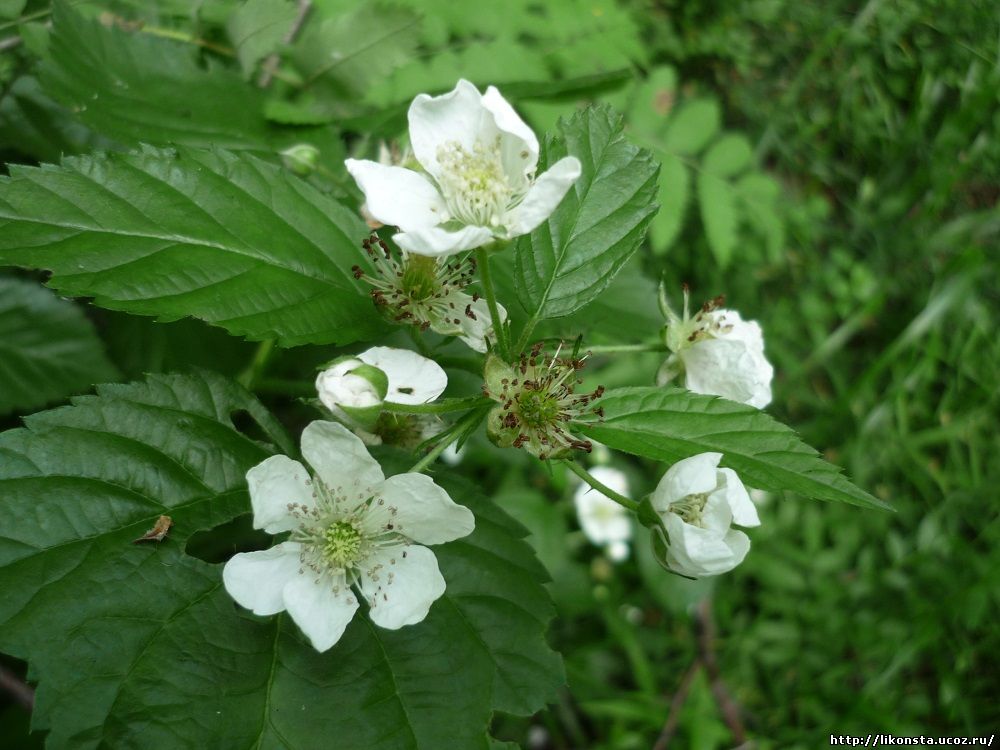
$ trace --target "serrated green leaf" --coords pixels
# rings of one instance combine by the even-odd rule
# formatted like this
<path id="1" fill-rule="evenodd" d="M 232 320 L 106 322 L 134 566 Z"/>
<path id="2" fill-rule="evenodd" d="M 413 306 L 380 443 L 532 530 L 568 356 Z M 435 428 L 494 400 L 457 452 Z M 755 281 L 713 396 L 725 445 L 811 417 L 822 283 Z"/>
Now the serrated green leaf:
<path id="1" fill-rule="evenodd" d="M 731 260 L 738 241 L 739 212 L 734 191 L 732 185 L 723 179 L 706 171 L 699 173 L 697 184 L 699 207 L 709 247 L 720 267 L 726 268 Z"/>
<path id="2" fill-rule="evenodd" d="M 660 208 L 650 227 L 650 236 L 654 253 L 664 254 L 669 250 L 683 226 L 689 200 L 691 179 L 689 167 L 678 157 L 664 153 L 659 180 L 658 199 Z"/>
<path id="3" fill-rule="evenodd" d="M 53 270 L 51 285 L 66 295 L 94 297 L 98 306 L 168 319 L 192 316 L 252 339 L 274 338 L 287 347 L 307 343 L 345 343 L 376 336 L 384 328 L 372 304 L 351 274 L 351 266 L 364 261 L 358 244 L 368 231 L 355 213 L 284 171 L 247 154 L 185 150 L 176 151 L 145 148 L 142 152 L 67 159 L 62 167 L 13 167 L 10 178 L 0 178 L 0 263 Z"/>
<path id="4" fill-rule="evenodd" d="M 152 143 L 209 146 L 237 149 L 263 149 L 272 137 L 263 116 L 264 92 L 246 84 L 238 74 L 221 68 L 206 70 L 199 66 L 190 45 L 101 25 L 98 20 L 82 18 L 64 3 L 56 3 L 48 58 L 42 62 L 40 77 L 46 92 L 76 113 L 80 120 L 96 131 L 124 144 Z"/>
<path id="5" fill-rule="evenodd" d="M 727 133 L 716 140 L 705 154 L 702 161 L 702 170 L 718 177 L 731 177 L 743 171 L 750 165 L 753 155 L 753 150 L 749 141 L 744 135 L 736 133 Z"/>
<path id="6" fill-rule="evenodd" d="M 720 126 L 721 116 L 718 102 L 711 98 L 698 98 L 687 102 L 680 106 L 671 117 L 664 135 L 663 145 L 668 151 L 682 155 L 694 155 L 701 151 L 717 134 Z"/>
<path id="7" fill-rule="evenodd" d="M 150 376 L 146 382 L 105 388 L 70 407 L 32 416 L 24 429 L 0 434 L 0 587 L 0 649 L 29 660 L 32 680 L 39 682 L 34 729 L 49 729 L 48 748 L 144 747 L 283 748 L 302 750 L 335 744 L 339 750 L 438 750 L 445 747 L 488 748 L 487 726 L 493 709 L 525 714 L 538 710 L 563 680 L 561 661 L 545 644 L 544 627 L 553 610 L 540 581 L 544 575 L 516 524 L 465 481 L 442 481 L 454 498 L 476 513 L 476 531 L 467 538 L 433 548 L 449 588 L 422 623 L 393 631 L 377 628 L 360 612 L 334 649 L 317 655 L 287 616 L 256 618 L 235 605 L 222 588 L 220 568 L 184 553 L 192 533 L 221 524 L 249 510 L 244 473 L 274 449 L 235 430 L 231 415 L 248 412 L 270 443 L 292 450 L 280 427 L 248 392 L 218 376 L 202 372 L 186 376 Z M 164 513 L 174 520 L 168 536 L 158 544 L 132 545 Z"/>
<path id="8" fill-rule="evenodd" d="M 0 277 L 0 416 L 15 411 L 23 414 L 50 403 L 90 389 L 94 383 L 116 379 L 116 369 L 108 360 L 93 327 L 76 305 L 59 299 L 50 291 L 31 281 Z"/>
<path id="9" fill-rule="evenodd" d="M 823 500 L 844 502 L 866 507 L 889 508 L 886 504 L 853 485 L 838 468 L 824 461 L 815 451 L 800 440 L 793 431 L 758 409 L 726 400 L 673 388 L 631 387 L 609 391 L 598 404 L 604 409 L 604 419 L 576 425 L 581 432 L 611 448 L 671 463 L 702 452 L 713 451 L 724 453 L 722 464 L 735 470 L 748 486 L 773 491 L 786 490 Z"/>
<path id="10" fill-rule="evenodd" d="M 656 208 L 655 200 L 658 166 L 649 153 L 630 144 L 622 133 L 622 118 L 607 107 L 592 107 L 560 123 L 561 137 L 547 139 L 544 163 L 551 164 L 567 154 L 576 156 L 582 162 L 582 175 L 550 218 L 530 234 L 518 239 L 515 250 L 515 272 L 522 294 L 522 302 L 534 320 L 569 315 L 597 297 L 609 284 L 639 246 Z"/>
<path id="11" fill-rule="evenodd" d="M 229 37 L 237 51 L 237 56 L 245 75 L 248 79 L 256 68 L 258 62 L 276 50 L 282 43 L 297 15 L 296 5 L 290 0 L 249 0 L 236 10 L 227 22 L 226 27 Z"/>

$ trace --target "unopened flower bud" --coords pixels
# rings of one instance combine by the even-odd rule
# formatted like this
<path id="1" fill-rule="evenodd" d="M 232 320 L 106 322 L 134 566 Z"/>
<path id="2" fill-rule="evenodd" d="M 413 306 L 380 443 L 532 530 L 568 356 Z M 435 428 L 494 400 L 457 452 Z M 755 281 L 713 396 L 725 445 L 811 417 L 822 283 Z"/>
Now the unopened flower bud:
<path id="1" fill-rule="evenodd" d="M 315 171 L 319 163 L 320 151 L 315 146 L 305 143 L 294 145 L 280 152 L 284 166 L 297 175 L 303 177 L 308 176 Z"/>

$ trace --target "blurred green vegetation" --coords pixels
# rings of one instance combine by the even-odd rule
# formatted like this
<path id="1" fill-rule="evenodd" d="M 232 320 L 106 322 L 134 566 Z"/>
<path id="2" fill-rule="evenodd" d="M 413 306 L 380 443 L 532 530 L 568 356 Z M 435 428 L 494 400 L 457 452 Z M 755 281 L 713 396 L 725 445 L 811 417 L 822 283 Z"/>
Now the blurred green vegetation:
<path id="1" fill-rule="evenodd" d="M 679 686 L 708 647 L 698 632 L 711 612 L 718 674 L 701 667 L 678 706 L 673 747 L 729 748 L 739 744 L 712 688 L 724 683 L 749 738 L 761 749 L 825 747 L 830 734 L 988 735 L 1000 722 L 997 656 L 1000 651 L 1000 436 L 1000 262 L 1000 16 L 994 3 L 973 0 L 811 1 L 572 0 L 478 4 L 323 0 L 288 53 L 256 122 L 243 121 L 250 139 L 259 127 L 273 145 L 321 133 L 331 191 L 345 190 L 336 170 L 345 150 L 370 151 L 378 137 L 397 137 L 406 103 L 418 91 L 449 89 L 459 75 L 500 86 L 540 130 L 584 100 L 605 99 L 626 113 L 631 137 L 663 160 L 662 208 L 640 263 L 648 278 L 663 277 L 670 291 L 687 281 L 699 301 L 725 292 L 730 306 L 761 322 L 777 374 L 771 411 L 898 512 L 885 514 L 787 496 L 767 499 L 747 562 L 716 581 L 692 583 L 664 575 L 639 539 L 631 561 L 613 568 L 575 529 L 568 479 L 516 458 L 518 471 L 500 470 L 490 447 L 472 443 L 463 462 L 532 531 L 560 609 L 551 640 L 566 656 L 570 684 L 560 704 L 529 720 L 498 716 L 495 734 L 533 748 L 648 749 L 662 730 Z M 7 4 L 36 19 L 29 25 L 0 19 L 0 41 L 22 32 L 25 42 L 0 52 L 0 152 L 11 161 L 54 160 L 62 153 L 127 142 L 126 133 L 102 131 L 100 104 L 74 114 L 57 101 L 66 74 L 38 68 L 33 50 L 45 49 L 47 3 Z M 251 33 L 257 24 L 291 22 L 263 16 L 267 2 L 74 3 L 91 16 L 113 11 L 112 24 L 143 20 L 142 37 L 180 36 L 200 60 L 251 80 L 283 36 Z M 217 369 L 238 373 L 253 350 L 191 321 L 167 326 L 91 311 L 111 358 L 125 376 L 224 359 Z M 632 267 L 590 314 L 597 341 L 620 335 L 622 310 L 648 326 L 655 318 L 654 286 Z M 650 382 L 658 358 L 596 357 L 588 374 L 607 384 Z M 651 489 L 663 468 L 617 458 L 610 459 L 630 474 L 635 497 Z M 18 706 L 2 707 L 0 746 L 19 747 L 25 722 Z M 297 363 L 310 368 L 328 354 L 299 349 L 281 360 L 279 375 L 294 377 Z M 306 418 L 295 400 L 276 398 L 293 424 Z"/>

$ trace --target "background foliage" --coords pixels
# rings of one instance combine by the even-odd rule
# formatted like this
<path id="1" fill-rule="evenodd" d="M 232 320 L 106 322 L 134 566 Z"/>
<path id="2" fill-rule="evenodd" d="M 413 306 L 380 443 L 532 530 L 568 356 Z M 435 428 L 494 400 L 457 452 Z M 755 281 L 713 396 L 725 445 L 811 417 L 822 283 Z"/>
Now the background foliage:
<path id="1" fill-rule="evenodd" d="M 408 100 L 419 91 L 448 89 L 459 75 L 500 86 L 539 129 L 557 133 L 556 120 L 582 101 L 604 101 L 623 113 L 626 137 L 661 161 L 660 202 L 646 245 L 601 297 L 571 319 L 594 326 L 596 339 L 618 340 L 626 312 L 639 340 L 656 328 L 654 279 L 663 274 L 671 291 L 687 281 L 699 300 L 725 291 L 731 304 L 762 323 L 777 374 L 772 412 L 897 512 L 888 514 L 773 494 L 763 506 L 752 554 L 736 572 L 705 584 L 664 577 L 640 540 L 630 561 L 613 569 L 574 529 L 567 478 L 523 465 L 499 472 L 490 447 L 472 442 L 462 468 L 530 530 L 559 611 L 549 634 L 565 656 L 568 684 L 556 705 L 528 719 L 498 714 L 493 735 L 529 747 L 647 749 L 663 729 L 675 694 L 687 687 L 674 735 L 681 747 L 733 748 L 739 731 L 712 690 L 724 682 L 747 736 L 760 747 L 813 748 L 832 733 L 975 734 L 998 724 L 995 654 L 1000 650 L 1000 523 L 997 518 L 1000 344 L 997 340 L 1000 167 L 1000 24 L 990 3 L 910 0 L 824 3 L 568 0 L 487 4 L 319 0 L 293 43 L 286 43 L 298 10 L 292 2 L 204 0 L 45 3 L 0 1 L 0 154 L 15 180 L 34 180 L 54 202 L 53 186 L 89 173 L 105 181 L 123 178 L 86 156 L 66 173 L 33 166 L 95 149 L 223 147 L 237 151 L 246 181 L 265 173 L 281 186 L 279 149 L 304 140 L 320 148 L 308 200 L 353 194 L 339 165 L 345 154 L 372 150 L 378 137 L 397 137 Z M 256 348 L 193 319 L 172 322 L 171 294 L 196 294 L 208 278 L 184 277 L 184 289 L 163 289 L 163 304 L 118 307 L 160 316 L 162 323 L 59 300 L 30 273 L 6 271 L 0 286 L 0 330 L 29 314 L 38 331 L 50 325 L 67 339 L 46 336 L 47 380 L 18 355 L 16 335 L 0 340 L 0 419 L 10 428 L 35 409 L 90 390 L 90 384 L 197 365 L 238 376 L 250 365 Z M 277 386 L 331 357 L 330 347 L 304 346 L 286 352 L 257 391 L 289 427 L 300 426 L 310 413 Z M 587 376 L 610 387 L 651 382 L 659 357 L 593 358 Z M 201 318 L 258 339 L 253 307 L 220 309 L 233 301 L 212 295 Z M 28 747 L 26 712 L 11 702 L 0 713 L 0 746 Z M 303 274 L 321 285 L 334 264 L 316 248 L 310 269 L 280 269 L 248 258 L 249 274 Z M 52 286 L 72 294 L 109 295 L 78 269 L 57 269 Z M 618 459 L 637 497 L 653 486 L 656 464 Z M 255 222 L 247 205 L 247 220 L 227 233 L 216 226 L 191 239 L 239 250 L 237 233 Z M 5 244 L 51 227 L 18 227 L 0 217 L 0 263 Z M 318 341 L 315 310 L 291 343 Z M 259 85 L 274 51 L 284 58 L 267 86 Z M 559 334 L 564 321 L 553 321 L 538 332 Z M 5 658 L 5 669 L 23 672 L 23 663 Z M 118 225 L 139 208 L 121 206 Z M 138 159 L 111 154 L 110 165 Z M 65 188 L 79 203 L 87 191 Z"/>

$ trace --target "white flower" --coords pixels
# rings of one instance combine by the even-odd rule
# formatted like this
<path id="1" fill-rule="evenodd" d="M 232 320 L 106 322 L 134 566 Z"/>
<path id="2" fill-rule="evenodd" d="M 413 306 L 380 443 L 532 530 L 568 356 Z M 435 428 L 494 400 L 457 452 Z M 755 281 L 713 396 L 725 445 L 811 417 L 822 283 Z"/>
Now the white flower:
<path id="1" fill-rule="evenodd" d="M 756 321 L 743 321 L 738 311 L 717 308 L 718 301 L 707 303 L 693 318 L 688 315 L 687 291 L 683 319 L 669 311 L 665 337 L 668 348 L 674 353 L 664 364 L 657 377 L 661 386 L 683 371 L 685 387 L 696 393 L 715 395 L 759 408 L 767 406 L 772 400 L 771 384 L 774 369 L 765 357 L 762 330 Z"/>
<path id="2" fill-rule="evenodd" d="M 628 543 L 632 536 L 633 529 L 628 510 L 602 493 L 582 482 L 574 492 L 574 501 L 580 525 L 588 539 L 597 546 L 604 547 L 609 558 L 616 562 L 626 559 L 629 552 Z M 599 466 L 589 470 L 593 477 L 614 491 L 627 496 L 628 490 L 627 478 L 622 472 L 614 468 Z"/>
<path id="3" fill-rule="evenodd" d="M 289 539 L 265 551 L 237 554 L 226 563 L 222 576 L 227 591 L 238 603 L 259 615 L 271 615 L 286 610 L 318 651 L 326 651 L 338 641 L 359 606 L 355 592 L 367 601 L 372 622 L 390 630 L 423 621 L 433 602 L 443 594 L 446 586 L 433 552 L 423 545 L 439 544 L 466 536 L 474 530 L 474 517 L 468 509 L 453 502 L 446 492 L 425 475 L 408 473 L 385 479 L 378 463 L 367 452 L 360 440 L 339 423 L 313 421 L 302 434 L 302 454 L 316 474 L 311 478 L 305 466 L 285 456 L 272 456 L 247 473 L 255 527 L 271 534 L 290 532 Z"/>
<path id="4" fill-rule="evenodd" d="M 403 230 L 393 238 L 399 246 L 408 252 L 432 256 L 450 255 L 529 233 L 550 215 L 582 172 L 579 160 L 571 156 L 562 158 L 536 179 L 539 145 L 536 136 L 492 85 L 483 95 L 468 81 L 460 80 L 453 91 L 441 96 L 417 95 L 408 112 L 410 140 L 413 154 L 425 172 L 363 160 L 348 159 L 345 165 L 365 195 L 367 210 L 376 220 Z"/>
<path id="5" fill-rule="evenodd" d="M 696 455 L 679 461 L 667 471 L 650 497 L 651 504 L 663 521 L 669 541 L 666 559 L 668 566 L 680 574 L 692 577 L 710 576 L 727 572 L 742 562 L 750 548 L 750 540 L 744 532 L 729 528 L 734 523 L 748 528 L 760 525 L 756 509 L 738 476 L 732 469 L 717 468 L 723 454 L 710 452 Z"/>
<path id="6" fill-rule="evenodd" d="M 351 424 L 357 421 L 357 410 L 375 409 L 380 412 L 383 401 L 410 405 L 428 403 L 438 398 L 447 386 L 447 374 L 437 363 L 412 351 L 387 347 L 373 347 L 355 357 L 340 360 L 318 374 L 316 386 L 320 401 L 338 417 Z M 385 383 L 379 383 L 378 375 L 372 368 L 384 376 Z"/>

